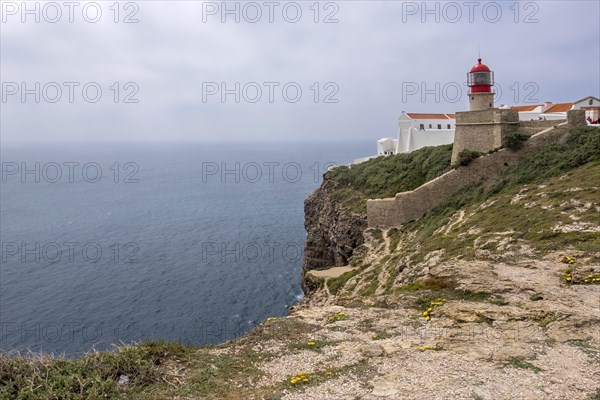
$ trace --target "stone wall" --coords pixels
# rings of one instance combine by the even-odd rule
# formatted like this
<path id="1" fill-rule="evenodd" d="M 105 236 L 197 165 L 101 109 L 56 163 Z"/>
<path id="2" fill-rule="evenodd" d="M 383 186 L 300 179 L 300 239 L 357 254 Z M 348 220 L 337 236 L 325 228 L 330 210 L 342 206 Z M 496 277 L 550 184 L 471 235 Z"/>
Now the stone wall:
<path id="1" fill-rule="evenodd" d="M 495 93 L 469 93 L 470 110 L 474 111 L 485 110 L 493 108 L 494 98 Z"/>
<path id="2" fill-rule="evenodd" d="M 452 170 L 412 191 L 399 193 L 394 198 L 367 200 L 367 218 L 369 227 L 390 228 L 417 219 L 444 201 L 450 196 L 470 184 L 481 182 L 493 183 L 502 173 L 505 169 L 534 154 L 547 145 L 561 141 L 573 126 L 581 126 L 581 116 L 570 111 L 568 115 L 568 121 L 554 128 L 550 127 L 535 135 L 525 142 L 520 150 L 516 151 L 504 148 L 494 153 L 475 159 L 467 166 L 463 166 Z"/>
<path id="3" fill-rule="evenodd" d="M 566 122 L 566 118 L 562 120 L 546 120 L 524 121 L 520 121 L 519 124 L 519 130 L 522 130 L 524 128 L 536 128 L 534 129 L 547 128 L 552 127 L 560 124 Z"/>
<path id="4" fill-rule="evenodd" d="M 456 126 L 454 144 L 451 162 L 454 164 L 458 162 L 460 152 L 464 150 L 471 150 L 486 153 L 492 150 L 500 148 L 502 145 L 504 135 L 517 129 L 519 125 L 519 118 L 517 110 L 507 109 L 500 109 L 495 108 L 478 111 L 460 112 L 456 113 Z"/>

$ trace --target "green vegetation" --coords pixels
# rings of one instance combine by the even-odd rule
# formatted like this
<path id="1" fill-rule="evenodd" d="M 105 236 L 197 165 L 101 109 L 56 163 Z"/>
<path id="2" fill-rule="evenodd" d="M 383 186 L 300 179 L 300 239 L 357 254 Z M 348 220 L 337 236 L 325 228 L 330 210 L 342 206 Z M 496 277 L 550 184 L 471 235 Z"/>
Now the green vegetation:
<path id="1" fill-rule="evenodd" d="M 388 339 L 394 337 L 394 335 L 390 333 L 382 331 L 378 331 L 372 336 L 372 340 L 376 341 L 377 340 L 383 340 Z"/>
<path id="2" fill-rule="evenodd" d="M 558 319 L 559 318 L 555 315 L 549 315 L 543 319 L 539 324 L 542 328 L 546 328 L 552 323 L 557 321 Z"/>
<path id="3" fill-rule="evenodd" d="M 472 161 L 478 158 L 484 154 L 480 152 L 471 150 L 463 150 L 459 152 L 458 157 L 457 166 L 465 166 L 469 165 Z"/>
<path id="4" fill-rule="evenodd" d="M 491 304 L 502 306 L 508 305 L 508 301 L 505 300 L 502 296 L 498 295 L 494 295 L 489 298 L 488 301 Z"/>
<path id="5" fill-rule="evenodd" d="M 374 229 L 370 229 L 369 232 L 373 238 L 374 239 L 379 243 L 383 242 L 384 241 L 383 234 L 381 230 L 377 228 L 372 228 Z"/>
<path id="6" fill-rule="evenodd" d="M 524 142 L 530 138 L 530 135 L 526 133 L 516 131 L 518 132 L 512 132 L 505 135 L 503 139 L 504 143 L 504 147 L 506 147 L 513 150 L 517 150 L 521 148 Z"/>
<path id="7" fill-rule="evenodd" d="M 535 293 L 530 296 L 530 300 L 532 301 L 536 301 L 543 300 L 543 295 L 541 293 L 537 292 L 538 293 Z"/>
<path id="8" fill-rule="evenodd" d="M 394 251 L 396 250 L 399 243 L 401 237 L 400 232 L 398 228 L 393 228 L 388 231 L 387 235 L 390 242 L 389 247 L 389 251 L 393 252 Z"/>
<path id="9" fill-rule="evenodd" d="M 137 400 L 184 398 L 221 399 L 245 399 L 253 397 L 272 399 L 281 397 L 289 382 L 282 382 L 259 389 L 255 384 L 264 374 L 256 365 L 274 358 L 274 354 L 263 351 L 254 351 L 256 347 L 270 340 L 277 340 L 293 343 L 288 348 L 318 350 L 334 343 L 311 339 L 318 327 L 297 319 L 277 318 L 268 321 L 238 340 L 220 345 L 217 353 L 210 346 L 197 348 L 176 343 L 150 342 L 117 348 L 112 352 L 92 352 L 79 359 L 53 358 L 46 355 L 33 355 L 29 358 L 0 356 L 0 400 L 45 400 L 49 399 L 72 400 L 128 399 Z M 341 313 L 333 317 L 339 320 L 348 318 L 347 314 Z"/>
<path id="10" fill-rule="evenodd" d="M 457 284 L 455 280 L 446 278 L 436 277 L 431 277 L 421 281 L 415 281 L 397 288 L 397 292 L 407 292 L 427 290 L 438 292 L 444 289 L 455 288 Z"/>
<path id="11" fill-rule="evenodd" d="M 346 272 L 338 277 L 334 278 L 327 279 L 327 286 L 331 294 L 337 294 L 342 287 L 353 277 L 357 275 L 361 271 L 358 269 Z"/>
<path id="12" fill-rule="evenodd" d="M 176 343 L 150 342 L 133 347 L 123 347 L 114 352 L 92 352 L 80 359 L 52 358 L 48 356 L 40 356 L 30 359 L 23 357 L 10 358 L 5 356 L 0 356 L 0 399 L 29 399 L 33 400 L 60 399 L 99 399 L 120 397 L 123 392 L 132 393 L 163 380 L 164 374 L 162 373 L 163 367 L 176 360 L 187 362 L 196 350 Z M 128 378 L 128 384 L 119 385 L 119 380 L 122 375 Z"/>
<path id="13" fill-rule="evenodd" d="M 527 369 L 533 370 L 535 372 L 541 372 L 542 370 L 531 363 L 527 361 L 520 357 L 512 357 L 507 361 L 507 365 L 514 367 L 514 368 Z"/>
<path id="14" fill-rule="evenodd" d="M 393 197 L 396 193 L 415 189 L 430 180 L 450 170 L 450 164 L 452 145 L 439 146 L 423 148 L 408 154 L 399 154 L 386 157 L 379 157 L 351 167 L 342 166 L 334 169 L 329 177 L 338 184 L 334 197 L 340 204 L 355 212 L 366 213 L 366 199 Z"/>

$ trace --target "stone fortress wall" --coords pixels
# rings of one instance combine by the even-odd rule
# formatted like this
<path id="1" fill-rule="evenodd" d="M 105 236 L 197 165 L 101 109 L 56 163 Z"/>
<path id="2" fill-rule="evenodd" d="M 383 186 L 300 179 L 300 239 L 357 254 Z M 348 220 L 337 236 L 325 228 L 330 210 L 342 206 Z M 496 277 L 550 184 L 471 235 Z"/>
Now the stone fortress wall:
<path id="1" fill-rule="evenodd" d="M 514 129 L 535 134 L 523 143 L 522 148 L 516 151 L 505 148 L 473 160 L 469 165 L 456 168 L 434 179 L 411 191 L 399 193 L 393 198 L 367 200 L 367 218 L 369 227 L 387 228 L 400 225 L 419 218 L 444 201 L 450 196 L 468 185 L 479 182 L 493 183 L 502 173 L 505 169 L 531 156 L 549 144 L 560 142 L 572 128 L 586 125 L 584 110 L 572 110 L 567 112 L 567 121 L 529 121 L 516 124 Z M 475 113 L 493 113 L 497 110 L 484 110 Z M 510 114 L 505 122 L 512 123 Z M 501 114 L 491 116 L 495 118 L 502 118 Z M 477 128 L 472 128 L 473 134 L 477 132 Z M 497 135 L 487 135 L 490 139 Z M 484 130 L 489 130 L 483 125 Z"/>

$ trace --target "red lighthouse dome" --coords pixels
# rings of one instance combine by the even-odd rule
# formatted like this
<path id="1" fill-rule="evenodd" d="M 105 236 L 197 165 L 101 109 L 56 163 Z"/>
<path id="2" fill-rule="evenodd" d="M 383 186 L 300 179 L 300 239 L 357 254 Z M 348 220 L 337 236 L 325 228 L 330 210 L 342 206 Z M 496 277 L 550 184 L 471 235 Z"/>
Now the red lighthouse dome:
<path id="1" fill-rule="evenodd" d="M 470 93 L 491 93 L 492 91 L 491 86 L 495 85 L 494 84 L 494 78 L 493 73 L 487 65 L 483 64 L 480 57 L 477 64 L 473 66 L 468 74 L 468 79 L 467 83 L 470 88 Z"/>

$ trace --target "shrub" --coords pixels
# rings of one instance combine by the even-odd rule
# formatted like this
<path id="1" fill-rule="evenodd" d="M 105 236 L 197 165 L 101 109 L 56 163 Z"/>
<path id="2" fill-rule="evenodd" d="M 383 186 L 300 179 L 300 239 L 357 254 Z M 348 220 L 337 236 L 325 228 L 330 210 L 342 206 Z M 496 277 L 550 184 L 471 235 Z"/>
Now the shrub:
<path id="1" fill-rule="evenodd" d="M 353 277 L 357 275 L 361 271 L 357 270 L 354 270 L 346 272 L 337 278 L 330 278 L 327 282 L 327 286 L 331 294 L 337 294 L 342 287 Z"/>
<path id="2" fill-rule="evenodd" d="M 529 139 L 530 135 L 526 133 L 521 132 L 513 132 L 506 134 L 503 138 L 504 143 L 504 147 L 514 150 L 520 149 L 525 141 Z"/>
<path id="3" fill-rule="evenodd" d="M 335 183 L 334 199 L 353 212 L 366 213 L 366 199 L 393 197 L 396 193 L 415 189 L 430 180 L 437 177 L 450 170 L 450 162 L 452 150 L 452 144 L 433 147 L 425 147 L 409 153 L 398 154 L 386 157 L 378 157 L 363 163 L 349 167 L 341 166 L 326 173 L 326 177 Z"/>
<path id="4" fill-rule="evenodd" d="M 458 160 L 458 165 L 462 166 L 466 166 L 470 164 L 473 160 L 481 156 L 483 154 L 479 152 L 471 150 L 464 150 L 460 152 L 459 151 Z"/>

